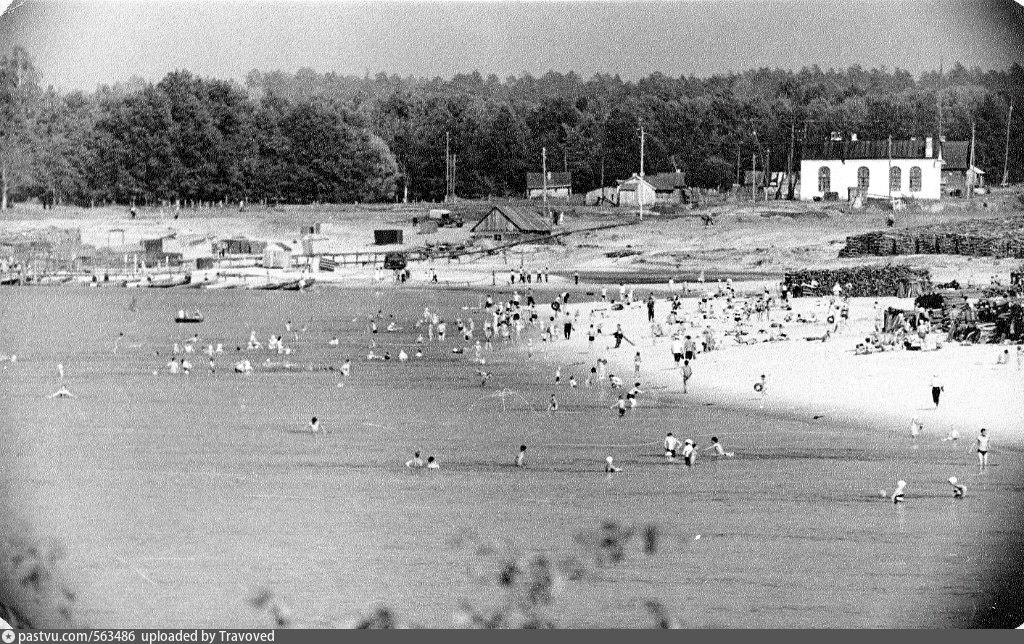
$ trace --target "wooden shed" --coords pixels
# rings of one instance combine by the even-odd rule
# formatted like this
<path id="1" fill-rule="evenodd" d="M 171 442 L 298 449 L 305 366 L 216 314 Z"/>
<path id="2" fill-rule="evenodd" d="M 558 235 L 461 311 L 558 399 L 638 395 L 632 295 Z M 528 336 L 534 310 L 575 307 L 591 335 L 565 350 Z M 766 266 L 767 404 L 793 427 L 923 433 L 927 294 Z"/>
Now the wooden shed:
<path id="1" fill-rule="evenodd" d="M 474 237 L 489 237 L 497 241 L 513 241 L 528 238 L 541 238 L 549 236 L 552 231 L 552 225 L 548 219 L 529 208 L 506 205 L 493 206 L 470 230 Z"/>
<path id="2" fill-rule="evenodd" d="M 272 242 L 267 244 L 263 251 L 263 268 L 289 268 L 291 263 L 292 251 L 290 247 L 280 242 Z"/>

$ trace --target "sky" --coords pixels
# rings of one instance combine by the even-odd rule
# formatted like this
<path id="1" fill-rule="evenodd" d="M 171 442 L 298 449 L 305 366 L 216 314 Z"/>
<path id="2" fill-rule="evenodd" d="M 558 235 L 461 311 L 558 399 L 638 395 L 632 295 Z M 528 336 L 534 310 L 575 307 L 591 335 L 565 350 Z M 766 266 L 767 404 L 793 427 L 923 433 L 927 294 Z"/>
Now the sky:
<path id="1" fill-rule="evenodd" d="M 202 76 L 243 80 L 250 69 L 294 71 L 302 67 L 358 75 L 380 73 L 433 77 L 473 71 L 500 76 L 574 71 L 586 78 L 600 71 L 634 79 L 653 73 L 701 76 L 760 67 L 795 69 L 815 64 L 823 68 L 850 66 L 904 68 L 916 74 L 957 62 L 986 69 L 1004 69 L 1014 62 L 1024 63 L 1024 7 L 1012 0 L 667 0 L 656 2 L 614 1 L 538 1 L 456 2 L 435 0 L 368 2 L 144 0 L 83 1 L 53 0 L 0 0 L 10 5 L 0 19 L 0 50 L 19 44 L 29 51 L 47 86 L 86 90 L 138 76 L 155 81 L 171 70 L 186 69 Z"/>

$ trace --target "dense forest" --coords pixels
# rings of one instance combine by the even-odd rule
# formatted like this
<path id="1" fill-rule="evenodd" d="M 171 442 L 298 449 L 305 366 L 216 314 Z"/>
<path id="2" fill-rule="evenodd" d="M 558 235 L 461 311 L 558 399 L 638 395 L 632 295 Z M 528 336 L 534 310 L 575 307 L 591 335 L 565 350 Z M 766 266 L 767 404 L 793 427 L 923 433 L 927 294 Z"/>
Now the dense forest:
<path id="1" fill-rule="evenodd" d="M 359 77 L 301 69 L 294 73 L 252 71 L 243 84 L 174 71 L 155 84 L 135 78 L 88 93 L 43 89 L 42 76 L 23 49 L 15 48 L 0 60 L 0 172 L 4 203 L 31 198 L 73 204 L 261 201 L 291 203 L 377 201 L 442 199 L 446 186 L 445 135 L 456 158 L 456 193 L 464 197 L 523 195 L 527 171 L 540 171 L 542 147 L 547 149 L 548 170 L 571 170 L 576 193 L 624 179 L 639 169 L 640 125 L 645 129 L 645 172 L 683 170 L 692 186 L 728 188 L 756 154 L 758 169 L 786 170 L 792 148 L 797 169 L 802 143 L 822 141 L 833 131 L 857 133 L 860 139 L 944 135 L 951 140 L 967 140 L 974 124 L 977 138 L 976 164 L 997 182 L 1002 179 L 1011 101 L 1018 107 L 1009 126 L 1009 181 L 1024 181 L 1024 126 L 1021 121 L 1024 69 L 1017 64 L 1002 72 L 961 66 L 914 76 L 902 69 L 760 69 L 701 78 L 651 75 L 634 82 L 603 73 L 586 80 L 571 72 L 501 78 L 475 72 L 446 79 L 404 78 L 387 74 Z"/>

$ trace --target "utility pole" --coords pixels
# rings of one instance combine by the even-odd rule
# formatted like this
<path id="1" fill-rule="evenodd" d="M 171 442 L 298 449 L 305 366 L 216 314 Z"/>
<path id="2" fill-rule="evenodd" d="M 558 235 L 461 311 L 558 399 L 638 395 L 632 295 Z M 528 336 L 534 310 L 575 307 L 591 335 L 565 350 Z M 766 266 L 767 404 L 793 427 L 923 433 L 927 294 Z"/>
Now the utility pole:
<path id="1" fill-rule="evenodd" d="M 975 182 L 977 176 L 974 169 L 975 167 L 975 123 L 972 118 L 971 125 L 971 138 L 970 157 L 968 173 L 972 179 L 969 188 L 969 198 L 973 200 Z"/>
<path id="2" fill-rule="evenodd" d="M 770 148 L 766 148 L 766 160 L 764 174 L 764 178 L 765 196 L 767 201 L 768 188 L 770 188 L 771 177 L 770 164 Z"/>
<path id="3" fill-rule="evenodd" d="M 736 165 L 736 184 L 738 188 L 742 185 L 741 180 L 741 151 L 739 146 L 737 146 L 737 151 L 736 158 L 737 158 Z"/>
<path id="4" fill-rule="evenodd" d="M 791 124 L 791 143 L 787 165 L 787 200 L 793 200 L 794 194 L 793 171 L 792 169 L 795 151 L 795 119 Z"/>
<path id="5" fill-rule="evenodd" d="M 644 165 L 645 143 L 645 132 L 643 127 L 641 123 L 640 139 L 641 143 L 640 150 L 640 178 L 644 177 Z"/>
<path id="6" fill-rule="evenodd" d="M 451 172 L 452 168 L 450 152 L 450 132 L 446 131 L 445 166 L 446 164 L 446 183 L 445 202 L 447 202 L 451 193 L 452 179 Z"/>
<path id="7" fill-rule="evenodd" d="M 1011 99 L 1009 107 L 1009 111 L 1007 119 L 1006 140 L 1004 158 L 1004 171 L 1001 184 L 1004 188 L 1009 185 L 1008 178 L 1008 158 L 1009 150 L 1010 128 L 1013 110 L 1013 100 Z"/>
<path id="8" fill-rule="evenodd" d="M 756 158 L 757 156 L 755 152 L 752 156 L 752 200 L 756 202 L 756 191 L 757 187 L 756 174 Z"/>
<path id="9" fill-rule="evenodd" d="M 542 147 L 542 197 L 545 214 L 547 216 L 551 215 L 548 210 L 547 195 L 547 183 L 546 160 L 546 147 Z"/>
<path id="10" fill-rule="evenodd" d="M 888 186 L 889 184 L 888 194 L 891 204 L 892 200 L 892 137 L 890 133 L 887 140 L 888 171 Z"/>

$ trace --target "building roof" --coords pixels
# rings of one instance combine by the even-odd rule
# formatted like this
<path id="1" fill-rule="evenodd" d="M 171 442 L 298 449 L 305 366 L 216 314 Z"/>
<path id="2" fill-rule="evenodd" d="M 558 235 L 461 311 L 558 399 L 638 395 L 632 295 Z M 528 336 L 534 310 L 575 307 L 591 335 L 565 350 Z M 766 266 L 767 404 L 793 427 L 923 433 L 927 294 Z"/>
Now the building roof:
<path id="1" fill-rule="evenodd" d="M 650 184 L 654 186 L 654 189 L 660 192 L 668 190 L 673 190 L 686 187 L 686 172 L 660 172 L 656 174 L 650 174 L 644 177 Z"/>
<path id="2" fill-rule="evenodd" d="M 656 191 L 672 191 L 686 187 L 685 177 L 685 173 L 679 171 L 675 172 L 668 172 L 645 176 L 645 180 L 653 186 Z"/>
<path id="3" fill-rule="evenodd" d="M 926 141 L 922 138 L 907 140 L 893 140 L 890 145 L 888 140 L 872 141 L 830 141 L 804 146 L 802 159 L 807 160 L 853 160 L 886 159 L 890 157 L 894 159 L 915 159 L 938 158 L 939 142 L 933 143 L 933 157 L 926 156 Z M 946 141 L 941 144 L 946 169 L 967 168 L 968 141 Z"/>
<path id="4" fill-rule="evenodd" d="M 636 173 L 632 177 L 626 180 L 619 181 L 618 190 L 621 191 L 636 191 L 641 180 L 653 189 L 655 187 L 648 181 L 646 175 L 642 180 Z"/>
<path id="5" fill-rule="evenodd" d="M 546 183 L 548 188 L 571 187 L 571 172 L 550 172 L 549 170 Z M 539 172 L 535 173 L 529 172 L 527 175 L 527 190 L 544 189 L 544 173 Z"/>
<path id="6" fill-rule="evenodd" d="M 552 229 L 552 225 L 548 220 L 529 208 L 501 204 L 494 206 L 470 230 L 474 231 L 496 210 L 516 228 L 523 232 L 540 232 L 549 233 Z"/>

